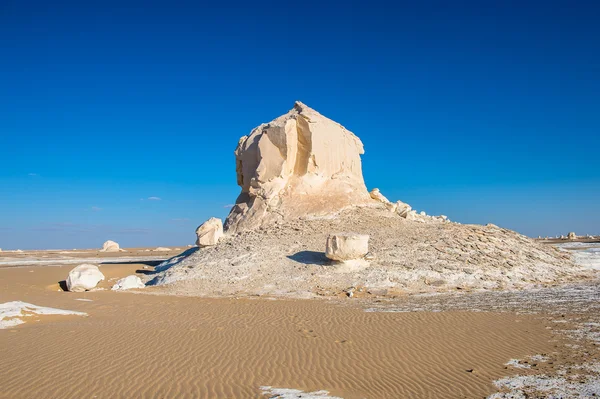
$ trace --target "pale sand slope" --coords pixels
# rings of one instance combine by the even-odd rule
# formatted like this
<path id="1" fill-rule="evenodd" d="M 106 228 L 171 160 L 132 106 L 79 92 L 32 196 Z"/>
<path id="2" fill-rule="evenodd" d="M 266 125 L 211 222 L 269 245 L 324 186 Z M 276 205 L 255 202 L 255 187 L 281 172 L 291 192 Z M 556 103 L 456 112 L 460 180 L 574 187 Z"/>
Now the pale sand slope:
<path id="1" fill-rule="evenodd" d="M 537 242 L 515 232 L 495 226 L 465 225 L 450 223 L 421 223 L 415 220 L 408 220 L 384 209 L 368 207 L 347 210 L 325 219 L 291 220 L 283 224 L 273 224 L 267 228 L 227 235 L 214 247 L 202 248 L 184 259 L 174 259 L 157 268 L 162 271 L 152 282 L 164 286 L 167 293 L 214 296 L 247 294 L 276 295 L 292 294 L 304 296 L 308 294 L 333 295 L 350 287 L 357 287 L 398 293 L 480 288 L 491 289 L 523 288 L 536 284 L 564 283 L 588 277 L 593 273 L 574 263 L 571 254 Z M 349 273 L 343 273 L 324 256 L 327 235 L 339 232 L 353 232 L 370 235 L 370 250 L 375 257 L 366 268 Z"/>
<path id="2" fill-rule="evenodd" d="M 59 292 L 57 283 L 69 271 L 69 267 L 28 267 L 0 269 L 0 303 L 19 300 L 34 304 L 87 313 L 88 317 L 74 316 L 41 316 L 15 328 L 0 331 L 0 398 L 75 398 L 88 397 L 109 398 L 146 397 L 261 398 L 261 386 L 299 389 L 306 392 L 328 390 L 331 395 L 346 398 L 481 398 L 494 391 L 493 381 L 506 375 L 505 362 L 555 350 L 558 341 L 550 342 L 551 334 L 535 316 L 510 314 L 454 312 L 442 313 L 368 313 L 349 305 L 354 301 L 319 301 L 207 299 L 133 294 L 104 291 L 81 293 Z M 106 276 L 123 277 L 141 265 L 102 265 L 101 270 Z"/>

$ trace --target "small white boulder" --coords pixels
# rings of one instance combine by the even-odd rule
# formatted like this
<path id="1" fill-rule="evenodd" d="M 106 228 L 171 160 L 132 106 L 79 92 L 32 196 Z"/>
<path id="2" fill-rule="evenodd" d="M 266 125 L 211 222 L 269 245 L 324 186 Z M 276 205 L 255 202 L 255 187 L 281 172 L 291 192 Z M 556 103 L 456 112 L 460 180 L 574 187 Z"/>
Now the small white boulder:
<path id="1" fill-rule="evenodd" d="M 336 234 L 332 234 L 328 236 L 326 244 L 326 257 L 333 260 L 340 261 L 346 261 L 364 258 L 364 257 L 369 251 L 368 247 L 369 235 L 350 233 L 340 233 Z"/>
<path id="2" fill-rule="evenodd" d="M 145 285 L 138 276 L 134 275 L 130 275 L 117 281 L 117 284 L 113 285 L 112 290 L 123 290 L 143 288 L 145 287 Z"/>
<path id="3" fill-rule="evenodd" d="M 163 252 L 167 252 L 171 251 L 170 248 L 162 247 L 158 247 L 154 249 L 154 251 Z"/>
<path id="4" fill-rule="evenodd" d="M 390 203 L 390 201 L 384 196 L 383 195 L 378 188 L 374 188 L 374 189 L 370 191 L 370 197 L 375 200 L 376 200 L 385 204 Z"/>
<path id="5" fill-rule="evenodd" d="M 397 201 L 396 204 L 396 213 L 400 216 L 407 219 L 408 213 L 412 210 L 411 206 L 401 201 Z"/>
<path id="6" fill-rule="evenodd" d="M 105 276 L 99 270 L 98 266 L 89 264 L 81 264 L 70 271 L 66 281 L 67 290 L 73 292 L 83 292 L 95 288 L 99 282 L 105 279 Z"/>
<path id="7" fill-rule="evenodd" d="M 196 231 L 197 238 L 196 245 L 200 247 L 205 246 L 209 246 L 216 245 L 218 241 L 223 235 L 223 225 L 221 219 L 212 217 L 198 227 Z"/>

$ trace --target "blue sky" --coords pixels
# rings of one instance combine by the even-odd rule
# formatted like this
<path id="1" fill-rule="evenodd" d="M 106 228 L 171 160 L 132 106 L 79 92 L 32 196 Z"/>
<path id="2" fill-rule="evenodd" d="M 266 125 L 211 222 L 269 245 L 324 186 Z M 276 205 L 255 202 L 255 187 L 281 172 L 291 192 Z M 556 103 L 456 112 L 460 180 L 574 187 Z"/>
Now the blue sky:
<path id="1" fill-rule="evenodd" d="M 363 170 L 368 188 L 379 187 L 389 199 L 401 199 L 417 209 L 467 223 L 494 223 L 532 236 L 577 233 L 600 234 L 600 23 L 600 6 L 588 1 L 392 2 L 229 2 L 223 5 L 176 1 L 1 1 L 0 8 L 0 249 L 99 247 L 107 238 L 119 241 L 122 246 L 182 245 L 194 242 L 194 228 L 211 215 L 225 217 L 238 192 L 233 151 L 240 136 L 290 109 L 298 99 L 354 131 L 364 142 Z"/>

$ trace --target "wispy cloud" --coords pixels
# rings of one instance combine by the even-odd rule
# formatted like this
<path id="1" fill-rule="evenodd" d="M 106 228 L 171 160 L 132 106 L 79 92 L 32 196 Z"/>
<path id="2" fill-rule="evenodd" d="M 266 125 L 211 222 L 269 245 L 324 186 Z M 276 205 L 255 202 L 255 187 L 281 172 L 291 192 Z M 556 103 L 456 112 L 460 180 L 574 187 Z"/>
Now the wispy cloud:
<path id="1" fill-rule="evenodd" d="M 35 177 L 39 175 L 36 173 L 28 173 L 28 176 Z"/>
<path id="2" fill-rule="evenodd" d="M 92 206 L 91 209 L 92 211 L 97 212 L 102 210 L 102 208 L 96 206 Z"/>
<path id="3" fill-rule="evenodd" d="M 235 206 L 235 204 L 227 204 L 223 206 L 223 208 L 228 209 L 229 209 Z"/>
<path id="4" fill-rule="evenodd" d="M 160 201 L 161 199 L 160 197 L 152 196 L 147 198 L 149 199 L 147 200 L 156 201 Z"/>
<path id="5" fill-rule="evenodd" d="M 123 229 L 119 229 L 114 231 L 115 233 L 126 234 L 148 234 L 152 232 L 152 230 L 151 229 L 141 228 L 125 228 Z"/>

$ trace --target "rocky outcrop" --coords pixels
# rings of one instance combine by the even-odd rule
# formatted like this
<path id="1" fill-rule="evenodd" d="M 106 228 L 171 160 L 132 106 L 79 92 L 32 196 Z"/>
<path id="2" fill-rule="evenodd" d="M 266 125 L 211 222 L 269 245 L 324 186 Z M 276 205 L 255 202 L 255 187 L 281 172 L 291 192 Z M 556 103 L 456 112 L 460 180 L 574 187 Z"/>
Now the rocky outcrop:
<path id="1" fill-rule="evenodd" d="M 73 292 L 83 292 L 95 288 L 99 282 L 105 279 L 105 277 L 96 265 L 87 264 L 83 264 L 76 267 L 70 271 L 66 281 L 67 290 Z"/>
<path id="2" fill-rule="evenodd" d="M 577 239 L 577 234 L 576 236 L 575 232 L 569 232 L 567 236 L 568 239 L 572 240 Z"/>
<path id="3" fill-rule="evenodd" d="M 131 275 L 117 281 L 117 284 L 113 285 L 112 290 L 122 290 L 135 289 L 144 288 L 145 285 L 138 276 Z"/>
<path id="4" fill-rule="evenodd" d="M 325 117 L 300 102 L 296 102 L 292 110 L 270 122 L 257 127 L 248 135 L 241 138 L 235 151 L 236 160 L 237 182 L 242 191 L 225 222 L 225 230 L 231 232 L 253 229 L 278 220 L 285 220 L 313 214 L 318 215 L 330 214 L 351 206 L 372 202 L 363 180 L 360 155 L 364 153 L 363 145 L 359 138 L 339 124 Z"/>
<path id="5" fill-rule="evenodd" d="M 330 235 L 327 237 L 326 248 L 326 257 L 333 260 L 340 261 L 346 261 L 364 258 L 369 251 L 368 245 L 369 237 L 368 235 L 352 233 L 339 233 Z"/>
<path id="6" fill-rule="evenodd" d="M 212 217 L 198 227 L 196 231 L 197 238 L 196 245 L 200 247 L 216 245 L 218 241 L 223 235 L 223 225 L 221 219 Z"/>
<path id="7" fill-rule="evenodd" d="M 117 252 L 122 251 L 124 250 L 120 249 L 119 245 L 116 241 L 109 240 L 104 243 L 102 247 L 101 252 Z"/>

